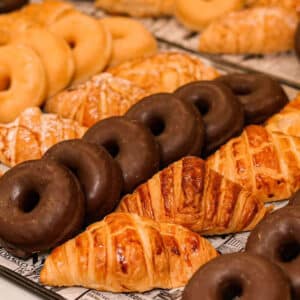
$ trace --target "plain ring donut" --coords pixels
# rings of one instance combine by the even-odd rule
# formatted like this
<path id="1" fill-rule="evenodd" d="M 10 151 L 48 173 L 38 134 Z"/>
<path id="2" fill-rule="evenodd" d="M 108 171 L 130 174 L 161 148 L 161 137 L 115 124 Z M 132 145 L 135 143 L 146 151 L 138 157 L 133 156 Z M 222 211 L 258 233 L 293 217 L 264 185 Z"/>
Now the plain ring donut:
<path id="1" fill-rule="evenodd" d="M 19 9 L 25 5 L 28 4 L 29 0 L 1 0 L 0 3 L 0 14 L 3 13 L 7 13 L 17 9 Z"/>
<path id="2" fill-rule="evenodd" d="M 130 108 L 125 116 L 132 120 L 139 122 L 150 129 L 160 146 L 161 152 L 161 162 L 162 166 L 166 166 L 171 163 L 185 156 L 192 155 L 200 155 L 202 150 L 204 135 L 204 125 L 200 114 L 194 106 L 175 97 L 171 94 L 164 93 L 160 94 L 156 94 L 146 97 Z"/>
<path id="3" fill-rule="evenodd" d="M 131 60 L 136 58 L 149 56 L 157 52 L 157 44 L 155 39 L 151 33 L 139 22 L 135 20 L 129 18 L 123 17 L 107 17 L 99 20 L 108 30 L 111 33 L 113 42 L 112 45 L 112 56 L 110 62 L 110 66 L 118 65 L 126 61 Z"/>
<path id="4" fill-rule="evenodd" d="M 210 261 L 199 269 L 193 276 L 187 285 L 184 291 L 182 300 L 225 300 L 230 299 L 253 300 L 291 300 L 289 280 L 282 271 L 278 267 L 267 260 L 257 255 L 253 255 L 248 253 L 235 253 L 220 256 Z"/>
<path id="5" fill-rule="evenodd" d="M 216 80 L 221 82 L 228 86 L 238 97 L 244 108 L 246 120 L 246 124 L 261 124 L 274 114 L 281 110 L 288 102 L 288 98 L 280 84 L 269 76 L 261 74 L 240 74 L 236 73 L 222 76 L 216 79 Z"/>
<path id="6" fill-rule="evenodd" d="M 67 169 L 52 161 L 39 160 L 22 163 L 6 172 L 0 179 L 0 231 L 1 245 L 14 254 L 21 257 L 27 256 L 37 252 L 45 251 L 59 244 L 77 234 L 83 224 L 84 214 L 84 198 L 79 184 L 76 178 Z"/>
<path id="7" fill-rule="evenodd" d="M 59 143 L 50 148 L 44 155 L 43 158 L 53 160 L 63 165 L 72 171 L 79 181 L 82 187 L 85 196 L 86 204 L 86 224 L 101 220 L 105 216 L 111 212 L 117 205 L 119 200 L 123 185 L 123 179 L 121 170 L 119 166 L 113 158 L 108 153 L 104 148 L 86 142 L 82 140 L 67 140 Z"/>
<path id="8" fill-rule="evenodd" d="M 10 122 L 17 118 L 22 111 L 29 107 L 39 106 L 44 102 L 46 91 L 46 75 L 41 61 L 37 54 L 31 49 L 25 46 L 12 44 L 0 47 L 0 122 L 5 123 Z"/>
<path id="9" fill-rule="evenodd" d="M 295 51 L 298 58 L 300 61 L 300 24 L 298 24 L 298 25 L 295 36 Z"/>
<path id="10" fill-rule="evenodd" d="M 266 217 L 251 233 L 247 241 L 246 250 L 251 253 L 263 256 L 279 266 L 287 274 L 290 279 L 295 300 L 300 298 L 300 255 L 300 209 L 296 206 L 288 206 L 277 211 Z"/>
<path id="11" fill-rule="evenodd" d="M 194 82 L 181 87 L 175 91 L 174 96 L 191 103 L 195 105 L 202 115 L 205 127 L 205 134 L 204 155 L 206 156 L 224 144 L 231 138 L 241 133 L 244 126 L 244 112 L 242 106 L 234 94 L 232 93 L 230 89 L 223 84 L 215 81 L 197 81 L 199 82 Z"/>
<path id="12" fill-rule="evenodd" d="M 160 159 L 159 154 L 159 147 L 154 138 L 149 130 L 140 124 L 131 121 L 123 117 L 111 117 L 99 122 L 89 129 L 83 137 L 84 140 L 105 148 L 116 160 L 119 164 L 123 173 L 124 183 L 124 193 L 131 192 L 136 186 L 147 180 L 159 170 L 159 163 Z"/>

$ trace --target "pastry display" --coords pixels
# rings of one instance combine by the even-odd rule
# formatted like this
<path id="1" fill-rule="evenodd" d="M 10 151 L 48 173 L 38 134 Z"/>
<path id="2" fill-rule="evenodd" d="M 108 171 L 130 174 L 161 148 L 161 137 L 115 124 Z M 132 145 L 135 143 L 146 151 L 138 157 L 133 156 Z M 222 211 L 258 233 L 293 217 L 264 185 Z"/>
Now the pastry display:
<path id="1" fill-rule="evenodd" d="M 139 22 L 135 20 L 129 18 L 123 17 L 107 17 L 100 19 L 100 22 L 108 29 L 112 36 L 113 43 L 112 47 L 112 56 L 110 62 L 110 66 L 118 65 L 126 61 L 131 60 L 136 58 L 149 56 L 155 54 L 157 51 L 157 43 L 155 39 L 151 33 Z"/>
<path id="2" fill-rule="evenodd" d="M 124 192 L 126 193 L 131 191 L 139 184 L 151 177 L 154 173 L 158 171 L 160 162 L 159 147 L 150 131 L 140 123 L 130 121 L 129 119 L 121 117 L 111 117 L 97 123 L 87 131 L 83 137 L 85 141 L 104 147 L 115 159 L 119 164 L 123 173 L 124 181 Z"/>
<path id="3" fill-rule="evenodd" d="M 130 119 L 141 123 L 148 128 L 152 133 L 160 147 L 161 166 L 166 166 L 175 161 L 187 155 L 200 155 L 202 150 L 204 134 L 205 129 L 201 115 L 193 105 L 187 102 L 182 101 L 170 94 L 154 94 L 143 99 L 129 109 L 125 116 Z"/>
<path id="4" fill-rule="evenodd" d="M 204 64 L 200 59 L 185 53 L 168 51 L 169 52 L 162 52 L 144 59 L 141 58 L 130 61 L 111 68 L 107 70 L 115 76 L 130 80 L 150 93 L 174 92 L 179 87 L 190 82 L 200 80 L 210 80 L 214 79 L 220 74 L 213 68 Z"/>
<path id="5" fill-rule="evenodd" d="M 39 160 L 26 162 L 19 165 L 6 172 L 0 179 L 0 234 L 1 240 L 0 245 L 18 257 L 26 257 L 34 253 L 47 250 L 64 242 L 79 232 L 83 223 L 84 211 L 84 199 L 78 182 L 71 172 L 53 161 Z"/>
<path id="6" fill-rule="evenodd" d="M 298 25 L 295 36 L 295 51 L 298 58 L 299 60 L 300 58 L 300 25 Z"/>
<path id="7" fill-rule="evenodd" d="M 215 53 L 239 54 L 266 53 L 280 52 L 293 49 L 294 45 L 294 36 L 298 22 L 298 18 L 296 12 L 291 10 L 287 10 L 279 7 L 259 7 L 246 9 L 238 12 L 234 12 L 210 24 L 201 34 L 200 39 L 199 50 L 204 52 Z"/>
<path id="8" fill-rule="evenodd" d="M 245 0 L 211 0 L 213 1 L 201 0 L 196 1 L 192 0 L 175 0 L 175 15 L 178 20 L 188 28 L 192 30 L 201 31 L 207 26 L 214 21 L 233 11 L 236 11 L 242 9 L 244 5 Z"/>
<path id="9" fill-rule="evenodd" d="M 81 126 L 75 121 L 61 118 L 54 114 L 43 114 L 39 108 L 36 107 L 27 109 L 17 118 L 12 122 L 7 124 L 0 124 L 0 161 L 7 166 L 13 166 L 24 161 L 41 158 L 44 153 L 53 145 L 61 141 L 69 139 L 80 138 L 86 130 L 86 128 Z"/>
<path id="10" fill-rule="evenodd" d="M 222 83 L 215 81 L 201 81 L 197 82 L 194 82 L 181 87 L 175 91 L 174 96 L 195 105 L 202 115 L 205 126 L 205 132 L 204 155 L 210 154 L 211 153 L 225 143 L 231 138 L 240 134 L 244 126 L 244 113 L 242 105 L 240 104 L 238 100 L 228 87 L 224 86 Z"/>
<path id="11" fill-rule="evenodd" d="M 84 193 L 86 204 L 85 223 L 88 224 L 100 220 L 114 209 L 118 203 L 123 185 L 123 180 L 122 173 L 118 165 L 110 155 L 105 150 L 105 149 L 83 141 L 84 140 L 71 140 L 61 142 L 53 146 L 44 154 L 43 158 L 47 160 L 53 160 L 71 170 L 79 181 L 82 187 Z"/>
<path id="12" fill-rule="evenodd" d="M 262 123 L 285 106 L 289 101 L 287 96 L 280 84 L 269 76 L 258 74 L 232 74 L 221 76 L 217 80 L 228 86 L 238 98 L 243 105 L 247 124 L 258 124 Z"/>
<path id="13" fill-rule="evenodd" d="M 68 89 L 47 100 L 44 111 L 58 114 L 60 116 L 78 121 L 81 125 L 89 127 L 101 120 L 109 117 L 122 115 L 126 113 L 128 109 L 138 101 L 147 95 L 146 91 L 137 86 L 133 83 L 127 80 L 113 76 L 108 73 L 102 73 L 95 76 L 86 82 Z"/>
<path id="14" fill-rule="evenodd" d="M 173 13 L 174 3 L 175 0 L 116 0 L 96 0 L 96 6 L 110 13 L 117 14 L 126 14 L 137 17 L 156 16 L 170 15 Z"/>
<path id="15" fill-rule="evenodd" d="M 207 159 L 208 167 L 218 172 L 227 178 L 242 185 L 250 191 L 259 199 L 266 202 L 283 200 L 288 198 L 299 189 L 300 162 L 299 160 L 300 138 L 276 132 L 272 132 L 260 126 L 253 125 L 246 127 L 241 136 L 236 138 L 232 139 L 211 156 Z"/>
<path id="16" fill-rule="evenodd" d="M 39 57 L 32 49 L 22 45 L 14 45 L 1 46 L 0 49 L 0 122 L 5 123 L 13 121 L 25 108 L 32 106 L 38 106 L 43 103 L 46 92 L 46 75 L 41 61 Z"/>
<path id="17" fill-rule="evenodd" d="M 88 227 L 86 231 L 54 250 L 47 259 L 41 273 L 41 282 L 46 285 L 63 286 L 70 286 L 77 285 L 104 291 L 120 292 L 145 291 L 155 288 L 172 288 L 184 286 L 196 270 L 201 266 L 218 255 L 216 251 L 207 240 L 192 232 L 178 225 L 156 222 L 150 219 L 124 213 L 116 213 L 107 216 L 104 220 Z"/>
<path id="18" fill-rule="evenodd" d="M 198 300 L 200 296 L 202 299 L 216 300 L 223 299 L 267 300 L 290 300 L 291 298 L 289 281 L 283 272 L 275 265 L 260 256 L 247 253 L 235 253 L 220 256 L 212 260 L 199 269 L 194 275 L 187 285 L 184 291 L 182 300 Z"/>
<path id="19" fill-rule="evenodd" d="M 2 0 L 0 3 L 0 13 L 7 13 L 17 9 L 19 9 L 23 6 L 27 4 L 28 4 L 29 0 Z"/>
<path id="20" fill-rule="evenodd" d="M 121 201 L 117 211 L 129 212 L 154 219 L 159 222 L 165 222 L 179 224 L 199 233 L 207 235 L 216 235 L 251 230 L 266 214 L 268 210 L 261 201 L 240 185 L 231 181 L 208 167 L 208 166 L 202 159 L 194 157 L 186 157 L 174 163 L 155 175 L 145 183 L 141 185 L 131 194 L 125 196 Z"/>
<path id="21" fill-rule="evenodd" d="M 246 249 L 247 252 L 263 256 L 282 268 L 282 269 L 288 276 L 291 282 L 294 299 L 298 299 L 300 295 L 299 267 L 300 263 L 299 250 L 299 242 L 300 238 L 299 234 L 300 226 L 300 210 L 292 206 L 283 208 L 273 213 L 264 219 L 251 233 L 247 242 Z"/>

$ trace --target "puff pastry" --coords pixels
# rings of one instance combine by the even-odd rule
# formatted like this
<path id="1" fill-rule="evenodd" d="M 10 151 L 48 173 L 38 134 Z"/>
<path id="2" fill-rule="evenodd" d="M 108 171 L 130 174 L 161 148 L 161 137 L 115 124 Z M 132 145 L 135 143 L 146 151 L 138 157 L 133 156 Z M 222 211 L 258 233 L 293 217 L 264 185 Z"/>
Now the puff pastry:
<path id="1" fill-rule="evenodd" d="M 259 199 L 266 202 L 287 199 L 300 188 L 300 138 L 276 132 L 272 132 L 261 126 L 249 126 L 243 132 L 241 136 L 233 139 L 223 146 L 207 160 L 208 166 L 217 172 L 229 179 L 240 184 L 249 190 Z"/>
<path id="2" fill-rule="evenodd" d="M 80 138 L 85 133 L 86 129 L 73 120 L 63 119 L 54 114 L 43 114 L 39 108 L 35 107 L 33 108 L 29 108 L 22 112 L 16 120 L 7 124 L 0 124 L 0 161 L 8 166 L 13 166 L 27 160 L 38 159 L 53 145 L 61 141 L 69 139 Z"/>
<path id="3" fill-rule="evenodd" d="M 72 119 L 78 121 L 81 125 L 89 127 L 96 123 L 98 121 L 113 116 L 119 116 L 125 114 L 129 108 L 144 97 L 146 96 L 146 92 L 142 89 L 129 81 L 121 78 L 115 77 L 108 73 L 102 73 L 102 74 L 95 76 L 90 80 L 84 83 L 66 90 L 49 99 L 46 103 L 45 109 L 47 112 L 56 113 L 62 117 Z"/>
<path id="4" fill-rule="evenodd" d="M 260 7 L 256 8 L 251 8 L 238 12 L 231 13 L 225 17 L 214 22 L 204 30 L 200 37 L 200 42 L 199 47 L 200 51 L 212 53 L 245 54 L 252 53 L 268 53 L 286 51 L 292 49 L 294 45 L 294 37 L 298 21 L 297 15 L 295 11 L 285 9 L 277 7 Z"/>
<path id="5" fill-rule="evenodd" d="M 178 87 L 190 82 L 200 80 L 210 80 L 214 79 L 220 74 L 213 68 L 204 64 L 200 59 L 184 53 L 168 51 L 170 52 L 161 52 L 147 58 L 141 58 L 126 62 L 118 66 L 109 69 L 108 71 L 114 75 L 120 77 L 127 79 L 135 83 L 150 93 L 169 92 L 174 92 Z"/>
<path id="6" fill-rule="evenodd" d="M 141 185 L 135 190 L 133 194 L 127 195 L 122 199 L 117 210 L 136 214 L 154 219 L 159 222 L 168 222 L 182 225 L 194 231 L 207 235 L 222 234 L 250 230 L 264 217 L 267 212 L 263 202 L 252 196 L 250 192 L 245 190 L 238 184 L 232 182 L 216 172 L 208 168 L 207 164 L 200 158 L 192 157 L 185 157 L 171 165 L 157 174 L 145 183 Z"/>
<path id="7" fill-rule="evenodd" d="M 107 12 L 117 14 L 127 14 L 133 16 L 139 17 L 154 16 L 171 15 L 173 11 L 174 3 L 175 0 L 96 0 L 96 6 L 107 11 Z"/>
<path id="8" fill-rule="evenodd" d="M 192 232 L 178 225 L 156 222 L 150 219 L 124 213 L 115 213 L 108 216 L 102 221 L 89 226 L 85 232 L 55 249 L 47 259 L 41 273 L 41 280 L 42 284 L 58 286 L 82 286 L 104 291 L 120 292 L 145 291 L 155 288 L 174 288 L 184 286 L 196 270 L 202 265 L 217 256 L 217 252 L 207 240 Z"/>

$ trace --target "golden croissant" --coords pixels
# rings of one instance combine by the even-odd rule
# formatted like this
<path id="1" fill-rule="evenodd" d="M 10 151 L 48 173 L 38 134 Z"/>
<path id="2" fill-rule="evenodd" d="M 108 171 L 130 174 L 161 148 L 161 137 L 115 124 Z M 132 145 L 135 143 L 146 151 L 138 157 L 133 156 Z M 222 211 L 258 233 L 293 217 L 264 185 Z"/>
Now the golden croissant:
<path id="1" fill-rule="evenodd" d="M 194 157 L 185 157 L 166 168 L 157 174 L 145 183 L 141 185 L 131 194 L 124 197 L 121 201 L 117 210 L 132 213 L 151 218 L 157 221 L 179 224 L 205 235 L 223 234 L 250 230 L 263 218 L 268 211 L 265 207 L 263 202 L 257 199 L 248 191 L 244 189 L 240 185 L 230 181 L 216 172 L 208 168 L 206 163 L 202 159 Z"/>
<path id="2" fill-rule="evenodd" d="M 284 133 L 288 135 L 299 136 L 300 138 L 300 94 L 299 94 L 296 99 L 288 103 L 281 111 L 270 118 L 266 123 L 266 128 L 271 131 L 275 131 Z"/>
<path id="3" fill-rule="evenodd" d="M 213 68 L 204 64 L 200 59 L 185 53 L 177 52 L 172 52 L 161 52 L 146 58 L 139 58 L 132 60 L 111 68 L 107 71 L 118 77 L 124 78 L 133 82 L 150 93 L 173 92 L 179 87 L 190 82 L 200 80 L 213 80 L 220 74 Z"/>
<path id="4" fill-rule="evenodd" d="M 223 146 L 214 154 L 208 158 L 207 162 L 209 167 L 231 180 L 240 184 L 249 190 L 259 199 L 263 201 L 274 201 L 286 199 L 300 188 L 300 138 L 277 132 L 270 131 L 263 127 L 251 125 L 247 127 L 240 136 L 231 140 Z"/>
<path id="5" fill-rule="evenodd" d="M 244 54 L 253 53 L 269 53 L 285 51 L 292 49 L 294 45 L 294 37 L 296 30 L 298 19 L 296 12 L 291 10 L 287 10 L 279 7 L 259 7 L 246 9 L 238 12 L 234 12 L 214 22 L 205 29 L 201 34 L 199 47 L 200 51 L 212 53 Z"/>
<path id="6" fill-rule="evenodd" d="M 207 240 L 179 225 L 156 222 L 150 219 L 124 213 L 115 213 L 108 216 L 102 221 L 89 226 L 85 232 L 55 249 L 46 260 L 40 276 L 41 284 L 57 286 L 82 286 L 103 291 L 120 292 L 130 292 L 134 291 L 141 292 L 157 288 L 169 289 L 184 286 L 198 268 L 218 255 L 216 251 Z"/>
<path id="7" fill-rule="evenodd" d="M 144 97 L 146 96 L 146 92 L 142 89 L 129 81 L 121 78 L 115 77 L 108 73 L 103 73 L 96 76 L 84 83 L 66 90 L 49 99 L 46 103 L 45 110 L 48 112 L 55 113 L 65 118 L 69 118 L 78 121 L 81 125 L 89 127 L 101 120 L 113 116 L 119 116 L 125 114 L 129 108 Z"/>
<path id="8" fill-rule="evenodd" d="M 53 145 L 64 140 L 78 138 L 82 137 L 86 129 L 73 120 L 64 119 L 54 114 L 43 114 L 39 108 L 35 107 L 33 108 L 29 108 L 22 112 L 19 117 L 12 122 L 7 124 L 0 124 L 0 161 L 7 166 L 13 166 L 27 160 L 38 159 Z"/>

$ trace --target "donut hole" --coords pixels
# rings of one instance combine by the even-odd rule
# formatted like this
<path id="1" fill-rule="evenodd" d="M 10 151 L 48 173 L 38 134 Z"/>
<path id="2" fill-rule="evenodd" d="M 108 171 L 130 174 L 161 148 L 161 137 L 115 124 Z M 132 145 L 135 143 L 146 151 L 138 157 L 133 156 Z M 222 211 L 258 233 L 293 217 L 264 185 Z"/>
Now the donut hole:
<path id="1" fill-rule="evenodd" d="M 279 257 L 282 263 L 283 262 L 290 262 L 294 260 L 299 256 L 300 252 L 300 244 L 295 240 L 291 240 L 283 244 L 279 247 Z"/>
<path id="2" fill-rule="evenodd" d="M 67 42 L 70 48 L 73 49 L 76 47 L 76 43 L 75 40 L 71 39 L 70 38 Z"/>
<path id="3" fill-rule="evenodd" d="M 118 153 L 119 155 L 120 149 L 118 143 L 115 141 L 111 140 L 111 141 L 106 142 L 103 146 L 109 153 L 113 158 L 117 157 Z"/>
<path id="4" fill-rule="evenodd" d="M 210 108 L 209 103 L 208 103 L 204 100 L 202 99 L 200 99 L 196 101 L 195 104 L 196 107 L 201 114 L 203 116 L 204 116 L 209 112 Z"/>
<path id="5" fill-rule="evenodd" d="M 148 122 L 148 126 L 150 130 L 154 136 L 158 136 L 162 134 L 164 132 L 165 128 L 165 124 L 164 120 L 158 117 L 153 117 L 155 118 L 151 118 Z"/>
<path id="6" fill-rule="evenodd" d="M 221 289 L 221 298 L 219 299 L 226 300 L 235 300 L 240 299 L 240 298 L 243 294 L 243 287 L 242 283 L 238 280 L 230 280 L 223 284 L 222 288 Z"/>
<path id="7" fill-rule="evenodd" d="M 35 209 L 38 204 L 40 200 L 40 196 L 36 191 L 30 190 L 32 191 L 27 192 L 19 201 L 18 205 L 20 210 L 25 213 L 29 213 Z"/>
<path id="8" fill-rule="evenodd" d="M 250 87 L 245 85 L 241 85 L 233 87 L 233 90 L 234 94 L 238 95 L 239 96 L 244 96 L 252 93 L 252 91 Z"/>
<path id="9" fill-rule="evenodd" d="M 0 79 L 0 92 L 2 91 L 6 91 L 10 89 L 11 83 L 11 78 L 9 76 L 5 76 L 1 78 Z"/>

